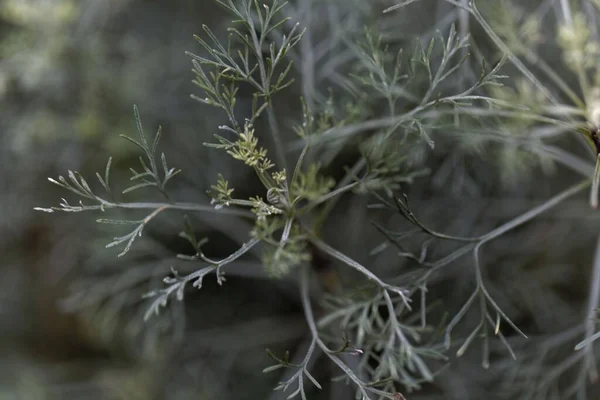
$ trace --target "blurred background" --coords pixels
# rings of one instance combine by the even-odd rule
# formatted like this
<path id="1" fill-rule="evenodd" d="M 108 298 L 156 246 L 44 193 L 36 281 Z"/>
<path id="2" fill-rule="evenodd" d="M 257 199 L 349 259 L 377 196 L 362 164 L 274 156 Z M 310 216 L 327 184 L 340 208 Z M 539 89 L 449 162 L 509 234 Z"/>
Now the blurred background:
<path id="1" fill-rule="evenodd" d="M 163 126 L 162 148 L 172 165 L 183 170 L 171 194 L 180 201 L 209 203 L 206 190 L 222 172 L 240 196 L 252 194 L 258 186 L 254 177 L 223 154 L 204 148 L 225 117 L 191 99 L 189 93 L 199 93 L 192 83 L 191 61 L 184 51 L 202 53 L 193 37 L 206 23 L 222 38 L 228 20 L 222 9 L 207 0 L 0 0 L 0 399 L 277 399 L 287 397 L 271 390 L 282 377 L 261 372 L 272 363 L 264 349 L 269 348 L 279 353 L 305 348 L 307 330 L 293 278 L 272 282 L 262 277 L 259 259 L 242 263 L 223 288 L 207 278 L 202 290 L 187 294 L 185 302 L 172 302 L 158 317 L 142 322 L 147 304 L 141 295 L 158 286 L 174 264 L 183 271 L 194 267 L 177 264 L 174 254 L 192 251 L 178 235 L 184 216 L 176 213 L 157 217 L 127 257 L 117 258 L 118 250 L 103 248 L 118 233 L 118 227 L 97 225 L 90 214 L 46 214 L 32 211 L 34 207 L 54 206 L 66 194 L 46 180 L 74 169 L 89 177 L 103 169 L 109 156 L 113 156 L 115 186 L 127 179 L 128 167 L 137 161 L 138 153 L 118 134 L 136 135 L 132 107 L 137 103 L 148 136 Z M 491 244 L 485 257 L 490 290 L 504 309 L 531 338 L 527 343 L 514 339 L 521 360 L 536 359 L 530 366 L 510 361 L 500 345 L 494 348 L 495 363 L 490 371 L 483 371 L 478 346 L 442 373 L 437 383 L 406 399 L 445 399 L 518 398 L 513 394 L 568 358 L 586 315 L 588 285 L 599 219 L 589 214 L 584 196 L 566 201 L 559 209 Z M 455 234 L 484 233 L 580 178 L 573 173 L 538 162 L 523 162 L 511 152 L 484 152 L 496 156 L 493 167 L 481 156 L 485 143 L 478 142 L 466 148 L 450 137 L 425 159 L 433 175 L 411 189 L 422 216 Z M 444 1 L 425 1 L 408 14 L 400 13 L 380 19 L 382 9 L 394 2 L 349 1 L 344 12 L 358 14 L 356 21 L 373 22 L 393 40 L 408 41 L 415 33 L 430 37 L 436 28 L 443 30 L 461 17 Z M 369 260 L 369 252 L 384 240 L 368 225 L 372 217 L 392 221 L 384 215 L 366 214 L 367 199 L 358 197 L 342 201 L 325 231 L 332 244 L 359 260 Z M 248 227 L 225 219 L 191 215 L 198 234 L 210 238 L 207 256 L 226 256 L 247 237 Z M 429 289 L 433 303 L 446 305 L 455 312 L 473 289 L 469 266 L 459 263 L 437 276 Z M 326 361 L 315 367 L 325 389 L 313 398 L 352 399 L 351 391 L 328 383 L 327 377 L 337 374 Z M 278 105 L 282 119 L 298 120 L 298 87 Z M 546 1 L 529 8 L 544 15 L 546 37 L 553 36 L 552 2 Z M 356 157 L 356 152 L 348 151 L 327 166 L 333 176 Z M 315 36 L 328 34 L 317 11 L 308 17 Z M 475 28 L 481 53 L 493 54 L 491 43 Z M 390 269 L 399 262 L 394 254 L 379 256 L 378 262 Z M 240 110 L 250 106 L 250 98 L 242 90 Z M 549 40 L 540 52 L 552 55 L 553 44 Z M 564 368 L 567 383 L 579 375 Z M 548 347 L 560 351 L 545 358 Z M 584 158 L 590 155 L 573 146 Z M 507 385 L 504 377 L 514 375 Z"/>

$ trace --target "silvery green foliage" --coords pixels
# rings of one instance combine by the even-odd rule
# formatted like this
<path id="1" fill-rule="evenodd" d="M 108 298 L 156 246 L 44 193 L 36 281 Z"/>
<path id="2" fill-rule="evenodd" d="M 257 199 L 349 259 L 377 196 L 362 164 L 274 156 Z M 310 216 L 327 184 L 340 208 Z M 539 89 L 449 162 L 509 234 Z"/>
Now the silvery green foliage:
<path id="1" fill-rule="evenodd" d="M 327 377 L 346 383 L 359 399 L 437 398 L 431 388 L 438 384 L 445 398 L 584 398 L 592 390 L 586 382 L 597 378 L 594 342 L 600 263 L 594 260 L 588 300 L 579 313 L 553 290 L 563 272 L 592 263 L 587 256 L 570 257 L 580 248 L 589 248 L 594 222 L 575 223 L 591 213 L 577 195 L 591 186 L 590 204 L 597 206 L 600 169 L 585 151 L 597 144 L 596 65 L 589 62 L 597 53 L 596 32 L 588 28 L 599 10 L 590 2 L 580 10 L 561 0 L 554 12 L 544 1 L 526 20 L 513 10 L 513 2 L 437 1 L 440 18 L 430 18 L 431 25 L 409 38 L 399 36 L 392 21 L 420 11 L 421 0 L 378 3 L 305 0 L 290 3 L 216 0 L 232 18 L 226 39 L 206 25 L 196 38 L 202 53 L 190 52 L 198 92 L 191 96 L 224 116 L 206 152 L 220 152 L 255 177 L 255 192 L 229 180 L 226 170 L 215 175 L 206 202 L 179 202 L 177 181 L 187 174 L 166 162 L 176 158 L 160 148 L 160 132 L 148 137 L 136 108 L 134 114 L 138 133 L 129 139 L 140 152 L 139 164 L 131 168 L 131 185 L 115 190 L 110 159 L 94 184 L 76 171 L 50 181 L 79 197 L 40 211 L 105 212 L 145 210 L 144 218 L 99 218 L 97 222 L 133 226 L 106 246 L 121 246 L 122 257 L 144 242 L 138 239 L 167 212 L 188 212 L 180 237 L 188 243 L 188 253 L 177 255 L 186 265 L 160 269 L 163 283 L 145 292 L 143 316 L 151 324 L 171 311 L 174 321 L 183 318 L 182 302 L 190 288 L 200 289 L 211 276 L 225 293 L 228 289 L 227 273 L 244 275 L 237 266 L 252 265 L 259 256 L 262 270 L 256 273 L 276 288 L 280 279 L 292 279 L 300 299 L 307 342 L 292 359 L 288 352 L 267 351 L 274 364 L 264 371 L 281 373 L 274 396 L 309 398 L 325 392 Z M 199 221 L 212 224 L 227 235 L 234 224 L 237 248 L 224 257 L 210 257 L 210 241 L 197 235 Z M 553 34 L 566 67 L 541 57 L 540 38 Z M 110 283 L 88 288 L 98 299 L 111 296 Z M 131 281 L 147 283 L 148 273 L 129 271 Z M 330 376 L 317 369 L 323 360 L 338 371 Z M 134 201 L 150 192 L 154 188 L 160 200 Z M 549 250 L 540 235 L 564 244 Z M 559 22 L 542 32 L 551 11 Z M 560 217 L 562 210 L 575 212 L 571 219 Z"/>

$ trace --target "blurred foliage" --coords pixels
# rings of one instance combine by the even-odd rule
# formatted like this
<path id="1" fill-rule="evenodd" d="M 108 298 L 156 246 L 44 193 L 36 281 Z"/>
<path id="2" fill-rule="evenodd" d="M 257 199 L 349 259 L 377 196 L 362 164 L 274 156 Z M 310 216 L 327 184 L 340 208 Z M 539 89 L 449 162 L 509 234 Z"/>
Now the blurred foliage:
<path id="1" fill-rule="evenodd" d="M 401 284 L 412 282 L 415 311 L 407 311 L 397 298 L 388 310 L 384 295 L 373 290 L 356 271 L 345 269 L 301 240 L 291 242 L 286 252 L 249 250 L 250 259 L 233 265 L 224 288 L 212 279 L 144 322 L 150 300 L 142 296 L 197 270 L 181 256 L 221 260 L 237 250 L 249 233 L 269 241 L 286 224 L 264 218 L 256 225 L 212 215 L 190 215 L 182 235 L 183 214 L 157 215 L 124 260 L 104 245 L 114 240 L 114 226 L 100 226 L 78 214 L 57 218 L 31 211 L 65 195 L 44 180 L 74 169 L 91 178 L 112 157 L 113 182 L 120 190 L 131 185 L 129 165 L 138 165 L 139 150 L 118 135 L 136 136 L 131 106 L 138 103 L 147 133 L 162 125 L 161 149 L 174 167 L 183 171 L 171 185 L 170 197 L 194 203 L 227 205 L 233 193 L 266 217 L 281 198 L 276 190 L 259 199 L 264 182 L 225 152 L 208 151 L 202 144 L 213 141 L 217 126 L 234 121 L 190 99 L 211 84 L 184 53 L 190 51 L 199 63 L 211 53 L 212 44 L 194 41 L 193 35 L 210 32 L 221 43 L 227 42 L 225 11 L 209 0 L 0 0 L 0 256 L 0 399 L 284 399 L 291 393 L 271 389 L 303 375 L 304 368 L 321 383 L 322 391 L 306 384 L 308 399 L 352 399 L 354 388 L 329 381 L 338 374 L 322 354 L 304 358 L 312 346 L 296 278 L 291 267 L 311 259 L 323 287 L 310 295 L 319 326 L 329 343 L 341 345 L 335 355 L 349 365 L 368 371 L 385 356 L 392 360 L 371 374 L 394 388 L 385 378 L 406 369 L 434 382 L 401 375 L 410 384 L 399 388 L 407 399 L 537 399 L 598 398 L 598 389 L 587 381 L 594 378 L 596 346 L 574 353 L 573 347 L 596 330 L 589 311 L 594 302 L 594 261 L 599 220 L 580 196 L 561 200 L 560 206 L 494 240 L 476 260 L 465 259 L 428 271 L 431 264 L 462 248 L 435 230 L 487 243 L 487 235 L 547 200 L 583 175 L 593 173 L 587 144 L 572 133 L 587 130 L 585 108 L 593 103 L 582 76 L 590 75 L 590 91 L 597 79 L 598 31 L 586 18 L 599 18 L 598 2 L 478 0 L 481 13 L 465 13 L 447 1 L 422 0 L 382 13 L 401 1 L 329 0 L 294 0 L 287 6 L 286 15 L 308 30 L 291 57 L 290 75 L 297 78 L 273 105 L 287 154 L 296 154 L 306 139 L 315 140 L 293 189 L 306 201 L 317 201 L 334 189 L 351 185 L 353 195 L 334 199 L 312 222 L 331 247 Z M 480 312 L 467 309 L 452 333 L 449 369 L 440 356 L 442 331 L 474 292 L 486 294 L 479 306 L 502 311 L 530 338 L 523 340 L 499 312 L 493 339 L 479 342 Z M 252 168 L 278 150 L 266 132 L 267 118 L 253 118 L 236 141 L 217 143 Z M 240 85 L 235 103 L 225 111 L 249 117 L 258 105 L 251 86 Z M 477 15 L 534 74 L 531 80 L 513 59 L 505 60 Z M 381 343 L 398 327 L 409 334 L 398 352 L 383 352 Z M 133 200 L 163 201 L 165 196 L 141 189 L 130 194 Z M 573 7 L 572 25 L 563 24 L 566 3 Z M 360 132 L 346 134 L 363 121 L 374 123 Z M 411 117 L 396 124 L 385 119 L 407 114 Z M 121 213 L 116 216 L 134 220 L 146 214 Z M 398 308 L 401 319 L 382 322 Z M 260 372 L 275 361 L 274 374 Z M 281 174 L 271 177 L 283 191 Z M 290 359 L 277 357 L 291 349 Z"/>

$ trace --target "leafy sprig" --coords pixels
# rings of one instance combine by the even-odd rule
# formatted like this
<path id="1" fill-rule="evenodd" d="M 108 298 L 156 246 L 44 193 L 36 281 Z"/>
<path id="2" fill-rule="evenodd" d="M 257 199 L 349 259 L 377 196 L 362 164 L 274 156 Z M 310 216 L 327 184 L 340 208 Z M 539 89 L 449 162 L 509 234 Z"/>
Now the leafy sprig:
<path id="1" fill-rule="evenodd" d="M 176 270 L 172 269 L 172 277 L 167 277 L 162 281 L 168 286 L 165 288 L 149 292 L 144 297 L 153 299 L 145 314 L 144 319 L 150 318 L 153 314 L 158 315 L 161 308 L 165 307 L 174 294 L 177 300 L 182 301 L 184 296 L 184 291 L 188 283 L 193 281 L 192 286 L 198 289 L 202 287 L 204 277 L 214 272 L 216 274 L 217 284 L 222 285 L 225 280 L 224 273 L 221 268 L 233 262 L 245 254 L 257 244 L 261 241 L 258 239 L 251 239 L 235 252 L 229 256 L 221 260 L 212 260 L 203 255 L 200 251 L 197 255 L 197 257 L 210 265 L 199 269 L 194 272 L 184 276 L 180 276 Z"/>
<path id="2" fill-rule="evenodd" d="M 152 146 L 150 146 L 145 136 L 140 115 L 137 106 L 134 106 L 134 113 L 139 139 L 139 141 L 125 135 L 120 136 L 139 147 L 143 152 L 146 158 L 146 162 L 142 157 L 139 158 L 142 169 L 142 172 L 137 172 L 134 168 L 129 168 L 132 173 L 131 181 L 141 181 L 141 183 L 136 184 L 125 189 L 122 193 L 127 193 L 141 188 L 151 186 L 155 187 L 162 193 L 167 196 L 165 189 L 167 182 L 182 170 L 168 167 L 165 154 L 161 152 L 160 159 L 160 164 L 162 167 L 162 177 L 159 171 L 157 156 L 157 149 L 163 127 L 159 127 L 153 141 Z"/>
<path id="3" fill-rule="evenodd" d="M 91 200 L 92 204 L 85 204 L 81 199 L 77 205 L 71 204 L 64 198 L 57 207 L 44 208 L 36 206 L 35 210 L 52 213 L 58 211 L 66 212 L 105 211 L 112 209 L 152 210 L 147 216 L 140 220 L 134 220 L 103 218 L 97 219 L 97 223 L 119 225 L 133 225 L 134 229 L 126 235 L 115 237 L 113 241 L 106 245 L 107 248 L 124 245 L 123 250 L 119 253 L 119 257 L 124 256 L 131 248 L 135 240 L 142 236 L 143 231 L 147 224 L 162 212 L 169 209 L 185 211 L 215 212 L 214 208 L 208 205 L 174 202 L 161 203 L 143 202 L 124 202 L 114 200 L 114 192 L 111 188 L 111 175 L 112 158 L 109 158 L 103 176 L 96 172 L 96 177 L 107 194 L 107 197 L 100 196 L 78 171 L 68 171 L 67 178 L 60 176 L 56 179 L 48 178 L 50 182 L 77 195 L 84 199 Z M 125 194 L 144 187 L 155 187 L 168 198 L 166 191 L 166 183 L 180 171 L 176 169 L 167 167 L 165 153 L 161 154 L 162 173 L 158 166 L 156 157 L 160 134 L 160 128 L 151 146 L 149 146 L 143 132 L 141 121 L 137 107 L 134 107 L 134 113 L 139 136 L 139 142 L 124 135 L 122 136 L 140 148 L 146 157 L 146 163 L 141 156 L 140 160 L 144 173 L 139 173 L 131 168 L 132 174 L 131 180 L 142 180 L 142 183 L 132 185 L 121 192 Z M 238 216 L 251 215 L 240 210 L 222 210 L 223 213 Z"/>

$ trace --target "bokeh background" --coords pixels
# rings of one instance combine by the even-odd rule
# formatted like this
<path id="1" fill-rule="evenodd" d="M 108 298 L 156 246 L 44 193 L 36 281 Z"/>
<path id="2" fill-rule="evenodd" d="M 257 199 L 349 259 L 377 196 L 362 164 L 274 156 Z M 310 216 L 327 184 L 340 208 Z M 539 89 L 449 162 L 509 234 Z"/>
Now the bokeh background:
<path id="1" fill-rule="evenodd" d="M 113 157 L 115 185 L 123 181 L 138 155 L 118 134 L 135 135 L 132 105 L 138 104 L 147 134 L 163 126 L 162 148 L 173 165 L 183 170 L 171 194 L 180 201 L 210 202 L 205 192 L 222 172 L 241 195 L 252 193 L 258 186 L 247 170 L 203 146 L 224 120 L 220 114 L 193 101 L 191 62 L 185 51 L 202 52 L 193 38 L 206 23 L 223 38 L 227 19 L 222 9 L 207 0 L 0 0 L 0 399 L 277 399 L 287 397 L 271 391 L 281 377 L 261 373 L 271 362 L 264 349 L 302 351 L 307 331 L 293 278 L 273 282 L 262 277 L 258 259 L 242 263 L 223 288 L 208 278 L 201 291 L 188 294 L 184 303 L 174 302 L 158 317 L 142 322 L 147 303 L 140 296 L 158 285 L 176 262 L 174 254 L 190 250 L 178 235 L 184 217 L 176 213 L 156 218 L 128 256 L 117 259 L 117 250 L 103 248 L 119 231 L 94 223 L 96 216 L 81 214 L 46 214 L 32 211 L 34 207 L 55 205 L 65 194 L 46 180 L 74 169 L 89 177 L 103 169 L 109 155 Z M 537 221 L 499 239 L 486 251 L 487 278 L 494 297 L 522 329 L 531 334 L 530 342 L 514 341 L 521 362 L 510 362 L 499 344 L 491 371 L 483 371 L 477 346 L 440 375 L 439 381 L 406 399 L 520 399 L 513 394 L 568 359 L 586 316 L 588 286 L 599 222 L 582 196 L 569 200 Z M 544 198 L 580 178 L 575 173 L 537 163 L 527 164 L 510 152 L 495 154 L 493 163 L 479 151 L 465 150 L 451 137 L 427 159 L 433 175 L 410 190 L 423 217 L 456 234 L 482 233 L 537 204 Z M 348 1 L 347 12 L 361 14 L 356 20 L 373 22 L 393 40 L 409 40 L 415 35 L 430 37 L 436 28 L 443 30 L 461 17 L 444 1 L 427 1 L 404 12 L 380 18 L 380 11 L 394 2 Z M 369 251 L 383 240 L 369 231 L 368 198 L 343 200 L 325 231 L 331 242 L 359 260 L 369 260 Z M 456 311 L 473 288 L 469 266 L 459 262 L 438 276 L 430 289 L 432 302 Z M 226 220 L 192 215 L 198 234 L 210 237 L 208 255 L 225 256 L 245 239 L 249 227 Z M 553 61 L 553 1 L 536 2 L 525 11 L 542 13 L 547 41 L 540 50 Z M 352 399 L 349 389 L 326 383 L 334 368 L 321 359 L 316 369 L 325 389 L 313 398 Z M 277 104 L 282 120 L 299 118 L 297 92 Z M 347 152 L 328 167 L 331 174 L 339 173 L 357 153 Z M 318 12 L 310 14 L 313 37 L 328 34 Z M 493 54 L 491 43 L 474 27 L 481 54 Z M 558 352 L 523 368 L 521 363 L 551 348 Z M 589 157 L 583 149 L 558 136 L 552 141 Z M 390 268 L 399 262 L 393 254 L 377 259 Z M 579 375 L 566 369 L 559 376 L 569 382 Z M 250 105 L 242 90 L 241 109 Z M 545 341 L 557 337 L 559 346 Z M 518 377 L 505 383 L 510 373 Z"/>

